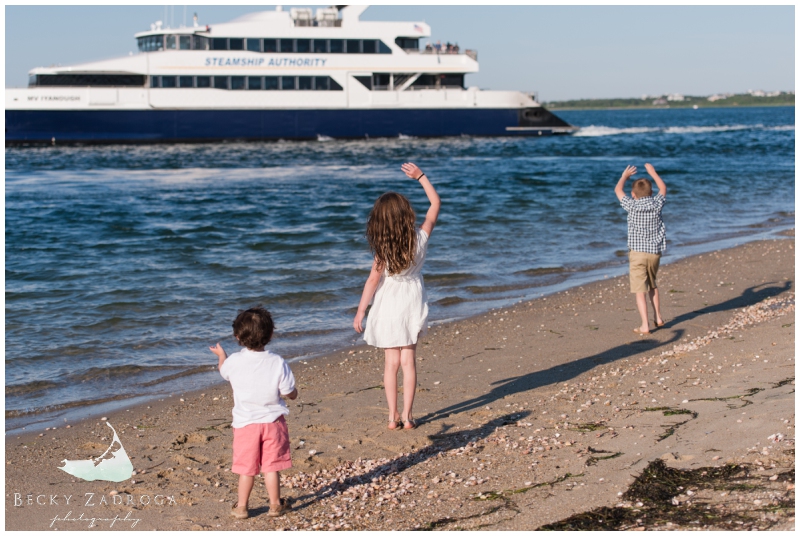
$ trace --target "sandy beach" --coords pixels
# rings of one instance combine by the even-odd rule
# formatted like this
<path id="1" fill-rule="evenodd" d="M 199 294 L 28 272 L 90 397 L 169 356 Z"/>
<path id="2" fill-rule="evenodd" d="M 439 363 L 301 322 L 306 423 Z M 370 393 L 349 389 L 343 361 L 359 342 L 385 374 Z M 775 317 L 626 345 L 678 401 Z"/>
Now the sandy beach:
<path id="1" fill-rule="evenodd" d="M 228 515 L 236 497 L 237 476 L 231 473 L 231 390 L 226 384 L 194 393 L 184 393 L 108 415 L 137 472 L 125 482 L 84 482 L 57 469 L 63 459 L 79 460 L 102 454 L 112 440 L 106 421 L 94 419 L 34 434 L 6 436 L 6 530 L 113 528 L 118 530 L 441 529 L 533 530 L 541 527 L 688 530 L 794 529 L 795 252 L 793 231 L 787 238 L 751 243 L 662 265 L 658 279 L 666 325 L 646 337 L 631 332 L 639 320 L 626 276 L 600 281 L 468 319 L 433 327 L 418 347 L 417 430 L 387 430 L 387 408 L 382 388 L 383 352 L 366 346 L 292 364 L 301 396 L 288 404 L 294 468 L 282 473 L 283 495 L 292 499 L 294 510 L 281 518 L 269 518 L 267 494 L 259 477 L 251 501 L 251 519 L 238 521 Z"/>

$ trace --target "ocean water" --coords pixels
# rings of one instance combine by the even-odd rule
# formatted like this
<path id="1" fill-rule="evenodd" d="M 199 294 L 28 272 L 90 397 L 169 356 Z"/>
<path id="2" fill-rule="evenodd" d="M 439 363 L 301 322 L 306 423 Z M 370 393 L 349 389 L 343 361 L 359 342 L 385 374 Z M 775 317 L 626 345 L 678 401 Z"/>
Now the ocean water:
<path id="1" fill-rule="evenodd" d="M 670 188 L 664 214 L 669 242 L 664 261 L 765 237 L 794 226 L 795 122 L 793 107 L 729 109 L 559 112 L 561 117 L 582 129 L 572 137 L 403 139 L 154 146 L 11 148 L 6 149 L 6 429 L 71 420 L 88 412 L 220 382 L 208 346 L 220 340 L 230 353 L 236 350 L 230 325 L 238 310 L 260 303 L 271 309 L 278 329 L 271 349 L 288 358 L 307 357 L 359 342 L 351 324 L 372 259 L 363 234 L 373 200 L 390 189 L 409 196 L 421 220 L 428 206 L 422 188 L 399 171 L 403 161 L 414 161 L 428 174 L 443 199 L 440 220 L 432 237 L 424 270 L 432 323 L 455 319 L 606 276 L 626 273 L 626 218 L 612 191 L 625 165 L 652 163 Z"/>

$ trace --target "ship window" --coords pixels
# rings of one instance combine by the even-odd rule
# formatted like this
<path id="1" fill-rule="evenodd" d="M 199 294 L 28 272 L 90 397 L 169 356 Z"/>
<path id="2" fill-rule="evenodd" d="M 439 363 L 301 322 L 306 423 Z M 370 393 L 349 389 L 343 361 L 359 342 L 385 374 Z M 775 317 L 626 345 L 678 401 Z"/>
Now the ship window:
<path id="1" fill-rule="evenodd" d="M 404 50 L 419 50 L 419 39 L 417 38 L 397 37 L 395 42 L 398 46 Z"/>
<path id="2" fill-rule="evenodd" d="M 327 40 L 321 39 L 314 39 L 314 53 L 328 53 L 328 45 Z"/>
<path id="3" fill-rule="evenodd" d="M 228 42 L 227 38 L 211 38 L 211 50 L 228 50 Z"/>
<path id="4" fill-rule="evenodd" d="M 272 53 L 277 52 L 278 48 L 277 47 L 277 39 L 263 39 L 263 51 L 266 53 Z"/>
<path id="5" fill-rule="evenodd" d="M 176 77 L 174 76 L 161 76 L 161 87 L 164 88 L 175 88 L 176 86 Z"/>
<path id="6" fill-rule="evenodd" d="M 209 38 L 203 36 L 199 36 L 195 35 L 193 41 L 193 50 L 209 50 Z"/>
<path id="7" fill-rule="evenodd" d="M 330 45 L 330 53 L 344 53 L 344 41 L 340 39 L 332 39 L 329 41 Z"/>
<path id="8" fill-rule="evenodd" d="M 179 86 L 179 87 L 184 88 L 189 88 L 193 87 L 193 77 L 191 76 L 180 76 L 178 80 Z"/>
<path id="9" fill-rule="evenodd" d="M 313 85 L 313 77 L 307 76 L 298 76 L 298 90 L 311 90 Z"/>
<path id="10" fill-rule="evenodd" d="M 368 89 L 372 90 L 372 76 L 355 76 L 353 77 Z"/>
<path id="11" fill-rule="evenodd" d="M 166 49 L 173 50 L 177 48 L 177 36 L 173 35 L 167 35 L 166 38 Z"/>
<path id="12" fill-rule="evenodd" d="M 421 89 L 428 88 L 432 88 L 436 87 L 436 75 L 424 74 L 419 76 L 411 86 L 411 88 Z"/>
<path id="13" fill-rule="evenodd" d="M 139 50 L 143 52 L 149 52 L 153 51 L 162 50 L 164 43 L 164 35 L 157 35 L 155 36 L 150 36 L 139 38 L 137 39 Z"/>
<path id="14" fill-rule="evenodd" d="M 201 88 L 207 88 L 211 87 L 211 80 L 209 76 L 197 76 L 196 79 L 196 87 Z"/>
<path id="15" fill-rule="evenodd" d="M 361 51 L 360 47 L 361 43 L 359 40 L 347 40 L 346 45 L 346 49 L 347 53 L 360 53 Z"/>
<path id="16" fill-rule="evenodd" d="M 261 52 L 261 41 L 260 39 L 256 39 L 248 38 L 247 41 L 247 49 L 248 51 L 257 52 Z"/>
<path id="17" fill-rule="evenodd" d="M 100 74 L 56 74 L 54 75 L 34 75 L 32 83 L 38 86 L 68 86 L 133 87 L 143 87 L 147 78 L 143 75 L 122 75 Z"/>
<path id="18" fill-rule="evenodd" d="M 230 38 L 229 41 L 229 49 L 232 50 L 243 50 L 244 48 L 244 39 L 242 38 Z"/>
<path id="19" fill-rule="evenodd" d="M 180 50 L 190 50 L 191 48 L 191 36 L 187 35 L 181 35 L 183 36 L 179 36 L 179 46 Z"/>
<path id="20" fill-rule="evenodd" d="M 325 76 L 320 77 L 315 77 L 315 90 L 329 90 L 329 77 Z"/>
<path id="21" fill-rule="evenodd" d="M 247 89 L 250 90 L 261 90 L 262 88 L 262 81 L 261 77 L 248 77 L 248 82 Z"/>
<path id="22" fill-rule="evenodd" d="M 377 41 L 378 45 L 378 53 L 381 54 L 391 54 L 392 52 L 390 48 L 383 42 L 383 41 L 379 40 Z"/>
<path id="23" fill-rule="evenodd" d="M 296 39 L 296 52 L 301 53 L 306 53 L 310 52 L 310 39 Z"/>
<path id="24" fill-rule="evenodd" d="M 368 54 L 372 54 L 376 53 L 376 41 L 374 40 L 363 40 L 363 53 Z"/>
<path id="25" fill-rule="evenodd" d="M 245 76 L 230 76 L 230 85 L 231 83 L 230 89 L 235 90 L 241 90 L 245 89 Z"/>
<path id="26" fill-rule="evenodd" d="M 340 85 L 332 78 L 328 77 L 329 83 L 329 89 L 331 90 L 340 91 L 344 88 Z"/>
<path id="27" fill-rule="evenodd" d="M 464 78 L 464 74 L 448 74 L 444 75 L 441 75 L 441 86 L 446 87 L 456 87 L 463 88 Z"/>
<path id="28" fill-rule="evenodd" d="M 295 88 L 295 77 L 291 77 L 283 76 L 285 77 L 281 77 L 281 89 L 284 90 L 294 90 Z"/>
<path id="29" fill-rule="evenodd" d="M 279 90 L 279 77 L 275 76 L 265 76 L 264 79 L 264 85 L 263 90 Z"/>
<path id="30" fill-rule="evenodd" d="M 155 88 L 159 87 L 159 77 L 155 76 L 151 76 L 150 81 L 151 82 L 150 86 L 151 88 Z"/>
<path id="31" fill-rule="evenodd" d="M 284 53 L 289 53 L 294 52 L 294 40 L 290 39 L 280 39 L 280 51 Z"/>
<path id="32" fill-rule="evenodd" d="M 387 89 L 390 83 L 391 75 L 382 73 L 373 73 L 373 80 L 372 89 Z"/>
<path id="33" fill-rule="evenodd" d="M 228 84 L 227 77 L 223 76 L 215 76 L 214 79 L 214 88 L 219 89 L 228 89 Z"/>

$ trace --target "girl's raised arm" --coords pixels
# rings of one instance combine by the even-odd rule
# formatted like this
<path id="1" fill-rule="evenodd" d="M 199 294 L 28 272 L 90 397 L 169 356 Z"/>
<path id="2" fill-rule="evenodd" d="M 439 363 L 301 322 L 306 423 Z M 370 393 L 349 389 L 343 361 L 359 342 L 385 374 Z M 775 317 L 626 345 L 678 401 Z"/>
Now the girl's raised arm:
<path id="1" fill-rule="evenodd" d="M 430 237 L 437 220 L 441 204 L 440 198 L 432 184 L 426 175 L 421 171 L 419 167 L 412 163 L 405 163 L 400 167 L 406 175 L 420 182 L 423 187 L 431 205 L 427 212 L 425 220 L 420 228 Z"/>

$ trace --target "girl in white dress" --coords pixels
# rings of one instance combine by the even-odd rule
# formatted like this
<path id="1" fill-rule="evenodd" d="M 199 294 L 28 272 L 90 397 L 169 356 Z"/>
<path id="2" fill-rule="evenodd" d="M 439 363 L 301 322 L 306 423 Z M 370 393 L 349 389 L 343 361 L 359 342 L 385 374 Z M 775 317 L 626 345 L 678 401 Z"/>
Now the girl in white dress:
<path id="1" fill-rule="evenodd" d="M 436 223 L 440 207 L 440 199 L 429 179 L 415 164 L 405 163 L 400 167 L 407 176 L 418 181 L 424 189 L 430 203 L 424 222 L 418 230 L 415 226 L 416 216 L 407 198 L 395 192 L 384 193 L 375 203 L 368 220 L 366 235 L 374 256 L 371 272 L 366 282 L 354 323 L 357 333 L 365 332 L 364 339 L 368 344 L 385 349 L 384 387 L 389 408 L 389 429 L 397 429 L 402 422 L 403 428 L 409 429 L 417 427 L 411 416 L 416 387 L 416 373 L 415 352 L 418 336 L 427 332 L 428 305 L 421 271 L 425 258 L 428 240 Z M 397 374 L 401 365 L 403 370 L 404 404 L 402 416 L 397 412 Z M 364 330 L 361 324 L 371 301 L 372 307 Z"/>

